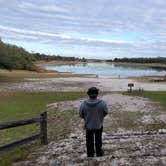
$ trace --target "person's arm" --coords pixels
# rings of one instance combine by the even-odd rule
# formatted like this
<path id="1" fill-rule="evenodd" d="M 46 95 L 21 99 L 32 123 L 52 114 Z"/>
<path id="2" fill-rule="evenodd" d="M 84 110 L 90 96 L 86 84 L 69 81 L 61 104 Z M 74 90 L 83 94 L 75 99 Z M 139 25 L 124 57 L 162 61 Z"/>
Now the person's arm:
<path id="1" fill-rule="evenodd" d="M 84 113 L 83 106 L 84 108 L 83 104 L 84 103 L 82 103 L 79 110 L 79 116 L 84 119 Z"/>
<path id="2" fill-rule="evenodd" d="M 108 113 L 108 109 L 106 104 L 103 100 L 103 112 L 104 118 Z"/>

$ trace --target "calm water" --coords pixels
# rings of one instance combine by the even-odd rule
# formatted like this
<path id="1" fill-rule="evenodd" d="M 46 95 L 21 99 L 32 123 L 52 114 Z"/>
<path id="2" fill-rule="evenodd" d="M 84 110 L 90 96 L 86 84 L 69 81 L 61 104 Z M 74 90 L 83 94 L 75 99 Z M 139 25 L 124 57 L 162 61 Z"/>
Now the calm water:
<path id="1" fill-rule="evenodd" d="M 101 76 L 137 76 L 156 75 L 166 75 L 166 71 L 162 70 L 157 70 L 145 67 L 136 67 L 124 65 L 120 65 L 101 63 L 89 63 L 85 64 L 67 65 L 44 65 L 43 67 L 48 70 L 50 70 L 62 72 L 68 72 L 82 74 L 93 74 Z"/>

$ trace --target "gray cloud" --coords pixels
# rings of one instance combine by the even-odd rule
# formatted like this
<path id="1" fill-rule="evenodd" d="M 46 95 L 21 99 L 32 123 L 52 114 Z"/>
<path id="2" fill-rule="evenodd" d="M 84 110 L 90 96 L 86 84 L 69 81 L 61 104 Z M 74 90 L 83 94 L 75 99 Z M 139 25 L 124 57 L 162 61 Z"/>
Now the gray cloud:
<path id="1" fill-rule="evenodd" d="M 18 7 L 24 10 L 38 10 L 44 12 L 68 12 L 68 10 L 67 9 L 56 6 L 44 5 L 38 5 L 33 3 L 25 2 L 20 2 L 22 3 L 18 4 Z"/>
<path id="2" fill-rule="evenodd" d="M 34 0 L 25 1 L 13 0 L 9 3 L 3 0 L 0 0 L 0 18 L 1 22 L 0 29 L 0 36 L 2 39 L 26 41 L 32 41 L 54 45 L 58 47 L 68 49 L 73 49 L 73 53 L 76 54 L 79 49 L 85 54 L 94 56 L 95 49 L 99 52 L 104 52 L 106 56 L 121 56 L 125 55 L 132 56 L 166 56 L 166 47 L 165 43 L 166 39 L 166 0 L 160 0 L 155 1 L 151 0 L 147 0 L 142 2 L 138 0 L 94 0 L 96 1 L 88 0 L 74 0 L 70 1 L 66 0 L 51 0 L 43 1 L 45 0 L 32 1 Z M 133 38 L 132 34 L 136 35 Z M 67 51 L 72 52 L 72 50 Z"/>

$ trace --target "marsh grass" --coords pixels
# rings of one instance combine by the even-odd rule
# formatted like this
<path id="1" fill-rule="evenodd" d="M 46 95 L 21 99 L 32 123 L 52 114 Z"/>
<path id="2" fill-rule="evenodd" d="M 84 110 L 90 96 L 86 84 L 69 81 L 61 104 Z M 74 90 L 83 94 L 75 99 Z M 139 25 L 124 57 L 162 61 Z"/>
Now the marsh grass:
<path id="1" fill-rule="evenodd" d="M 80 98 L 85 97 L 86 93 L 82 92 L 26 92 L 15 92 L 11 93 L 0 93 L 0 122 L 25 119 L 35 117 L 39 117 L 40 112 L 44 111 L 47 104 L 61 101 L 74 100 Z M 64 112 L 60 110 L 53 110 L 48 112 L 48 137 L 49 141 L 53 140 L 55 141 L 60 138 L 65 137 L 70 130 L 69 126 L 70 120 L 74 118 L 76 113 L 73 110 Z M 7 152 L 0 154 L 0 165 L 3 166 L 11 165 L 12 162 L 25 159 L 32 149 L 34 149 L 40 146 L 40 141 L 38 140 L 29 144 L 15 148 Z M 0 131 L 1 134 L 0 145 L 8 143 L 18 139 L 24 138 L 33 134 L 39 132 L 39 125 L 34 124 L 32 125 L 24 126 L 16 128 L 4 130 Z"/>

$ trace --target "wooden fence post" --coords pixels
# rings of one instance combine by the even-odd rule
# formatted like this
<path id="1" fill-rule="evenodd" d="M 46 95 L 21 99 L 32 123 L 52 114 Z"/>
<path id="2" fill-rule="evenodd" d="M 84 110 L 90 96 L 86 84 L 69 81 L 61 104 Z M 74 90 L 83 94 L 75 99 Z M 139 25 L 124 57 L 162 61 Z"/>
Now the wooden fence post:
<path id="1" fill-rule="evenodd" d="M 43 144 L 47 144 L 48 143 L 47 136 L 47 112 L 45 112 L 47 111 L 43 112 L 40 114 L 41 120 L 40 124 L 40 128 L 41 142 Z"/>

